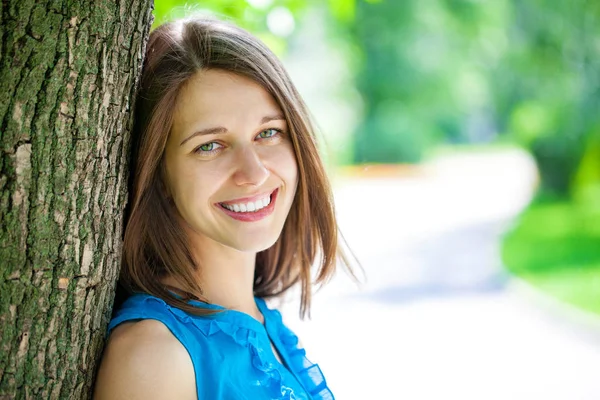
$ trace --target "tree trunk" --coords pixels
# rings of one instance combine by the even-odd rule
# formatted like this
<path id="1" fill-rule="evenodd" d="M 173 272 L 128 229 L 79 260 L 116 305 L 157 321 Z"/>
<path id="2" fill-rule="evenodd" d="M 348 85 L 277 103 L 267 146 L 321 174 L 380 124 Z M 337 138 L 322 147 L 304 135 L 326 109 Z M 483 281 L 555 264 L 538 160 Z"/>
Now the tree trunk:
<path id="1" fill-rule="evenodd" d="M 0 53 L 0 277 L 0 399 L 89 399 L 111 309 L 120 260 L 123 212 L 127 197 L 128 151 L 133 96 L 143 59 L 143 52 L 151 23 L 152 2 L 144 0 L 97 0 L 63 1 L 3 0 L 1 4 Z"/>

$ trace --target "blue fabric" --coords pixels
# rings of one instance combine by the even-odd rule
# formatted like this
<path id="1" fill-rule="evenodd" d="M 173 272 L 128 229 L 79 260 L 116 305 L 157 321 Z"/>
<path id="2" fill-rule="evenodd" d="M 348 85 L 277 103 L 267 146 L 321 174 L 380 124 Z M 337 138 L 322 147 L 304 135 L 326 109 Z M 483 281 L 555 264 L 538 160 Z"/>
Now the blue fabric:
<path id="1" fill-rule="evenodd" d="M 192 359 L 196 381 L 197 395 L 200 400 L 235 399 L 260 400 L 264 399 L 283 400 L 334 400 L 318 365 L 310 362 L 305 356 L 305 350 L 299 347 L 297 336 L 285 326 L 279 311 L 269 309 L 263 299 L 256 298 L 256 304 L 266 320 L 264 325 L 245 313 L 195 301 L 189 301 L 194 306 L 224 310 L 212 316 L 196 316 L 169 305 L 159 298 L 145 294 L 135 294 L 126 300 L 109 325 L 109 332 L 121 323 L 134 320 L 153 319 L 162 322 L 184 346 Z M 273 342 L 287 368 L 276 359 L 271 348 L 269 339 Z"/>

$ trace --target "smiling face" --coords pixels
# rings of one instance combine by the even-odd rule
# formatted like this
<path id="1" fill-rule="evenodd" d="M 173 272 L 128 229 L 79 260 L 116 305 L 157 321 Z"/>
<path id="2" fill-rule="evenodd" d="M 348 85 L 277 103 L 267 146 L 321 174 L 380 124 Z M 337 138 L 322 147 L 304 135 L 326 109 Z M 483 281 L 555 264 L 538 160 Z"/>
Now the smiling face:
<path id="1" fill-rule="evenodd" d="M 294 198 L 298 178 L 296 159 L 283 113 L 271 95 L 258 84 L 247 78 L 220 70 L 205 70 L 194 75 L 181 90 L 177 99 L 173 123 L 165 151 L 165 183 L 182 220 L 182 224 L 196 249 L 212 249 L 216 245 L 246 252 L 259 252 L 272 246 L 280 235 Z"/>

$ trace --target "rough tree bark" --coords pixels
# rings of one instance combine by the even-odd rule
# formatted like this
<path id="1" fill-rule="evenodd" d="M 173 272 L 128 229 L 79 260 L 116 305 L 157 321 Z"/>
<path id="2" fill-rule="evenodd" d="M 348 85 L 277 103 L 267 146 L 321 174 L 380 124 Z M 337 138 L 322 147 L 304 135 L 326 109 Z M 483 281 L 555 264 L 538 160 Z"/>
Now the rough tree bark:
<path id="1" fill-rule="evenodd" d="M 72 399 L 89 398 L 113 300 L 121 250 L 122 213 L 126 202 L 127 158 L 132 101 L 151 21 L 152 2 L 147 0 L 2 0 L 0 38 L 0 399 Z"/>

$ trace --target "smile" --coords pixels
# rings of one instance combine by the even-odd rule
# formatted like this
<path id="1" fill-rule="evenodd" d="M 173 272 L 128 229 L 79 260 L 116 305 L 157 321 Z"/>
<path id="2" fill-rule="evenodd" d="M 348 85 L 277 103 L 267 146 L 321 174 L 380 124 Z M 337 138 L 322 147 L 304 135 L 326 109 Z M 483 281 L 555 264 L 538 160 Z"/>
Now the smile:
<path id="1" fill-rule="evenodd" d="M 276 198 L 277 198 L 278 189 L 269 194 L 259 196 L 252 198 L 235 200 L 234 202 L 228 202 L 218 203 L 221 209 L 229 216 L 237 220 L 248 222 L 256 221 L 265 218 L 273 212 Z"/>
<path id="2" fill-rule="evenodd" d="M 264 208 L 268 206 L 271 202 L 271 198 L 270 194 L 262 198 L 257 200 L 253 202 L 242 203 L 236 204 L 226 204 L 222 203 L 222 206 L 226 208 L 231 211 L 238 212 L 254 212 Z"/>

